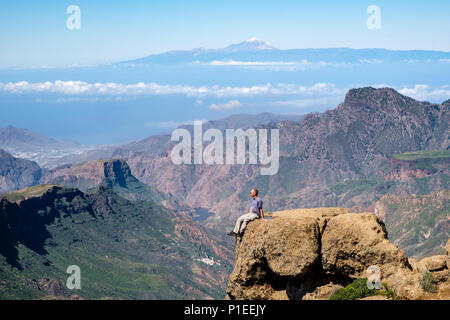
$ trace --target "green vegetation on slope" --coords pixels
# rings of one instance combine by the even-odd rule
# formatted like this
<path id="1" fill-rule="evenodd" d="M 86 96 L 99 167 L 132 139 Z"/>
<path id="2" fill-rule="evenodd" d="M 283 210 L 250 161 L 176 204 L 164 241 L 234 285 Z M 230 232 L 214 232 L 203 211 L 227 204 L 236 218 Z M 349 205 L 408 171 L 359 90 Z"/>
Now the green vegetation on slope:
<path id="1" fill-rule="evenodd" d="M 27 204 L 26 212 L 17 211 L 17 205 L 3 201 L 0 207 L 8 218 L 11 213 L 24 215 L 22 227 L 29 230 L 27 234 L 16 236 L 5 231 L 0 250 L 0 299 L 29 299 L 66 296 L 73 294 L 92 299 L 114 298 L 135 299 L 169 299 L 222 298 L 225 284 L 221 284 L 211 276 L 229 272 L 231 268 L 226 261 L 221 261 L 221 265 L 208 266 L 194 259 L 206 255 L 220 261 L 205 244 L 186 239 L 187 235 L 176 235 L 175 226 L 179 221 L 164 208 L 149 201 L 130 201 L 120 196 L 109 188 L 102 187 L 85 195 L 76 189 L 56 187 L 50 189 L 46 194 L 47 202 L 33 200 Z M 78 265 L 81 270 L 81 290 L 69 290 L 64 286 L 69 276 L 66 271 L 69 265 Z M 194 269 L 201 270 L 205 277 L 201 282 Z M 49 282 L 53 283 L 53 287 L 41 289 Z M 213 280 L 207 278 L 209 273 Z"/>
<path id="2" fill-rule="evenodd" d="M 51 184 L 41 184 L 43 185 L 38 185 L 23 189 L 18 191 L 10 192 L 3 194 L 0 198 L 5 198 L 11 202 L 15 202 L 23 200 L 30 197 L 36 197 L 40 196 L 45 193 L 45 192 L 51 188 L 57 185 Z"/>
<path id="3" fill-rule="evenodd" d="M 421 159 L 431 159 L 446 158 L 450 157 L 450 150 L 420 150 L 422 151 L 408 152 L 400 154 L 395 154 L 394 157 L 396 159 L 409 161 Z"/>
<path id="4" fill-rule="evenodd" d="M 422 288 L 427 292 L 434 293 L 436 293 L 437 290 L 436 283 L 433 276 L 430 271 L 429 273 L 428 271 L 422 274 L 422 278 L 421 283 Z"/>

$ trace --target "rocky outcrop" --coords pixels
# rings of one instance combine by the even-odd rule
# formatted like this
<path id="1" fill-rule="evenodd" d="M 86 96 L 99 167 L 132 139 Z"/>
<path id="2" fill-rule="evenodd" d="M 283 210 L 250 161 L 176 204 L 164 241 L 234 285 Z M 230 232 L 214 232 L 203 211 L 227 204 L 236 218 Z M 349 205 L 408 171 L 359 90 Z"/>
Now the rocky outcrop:
<path id="1" fill-rule="evenodd" d="M 126 187 L 128 182 L 134 182 L 138 180 L 131 174 L 131 171 L 128 165 L 124 160 L 118 159 L 108 159 L 106 160 L 99 160 L 89 161 L 81 164 L 73 165 L 68 165 L 53 169 L 45 174 L 41 179 L 41 183 L 50 183 L 73 187 L 85 191 L 100 186 L 113 187 L 115 186 Z"/>
<path id="2" fill-rule="evenodd" d="M 369 276 L 373 269 L 380 271 L 380 281 L 386 283 L 399 297 L 407 299 L 420 299 L 425 295 L 421 285 L 422 275 L 415 262 L 413 267 L 405 253 L 389 241 L 384 222 L 372 213 L 350 213 L 344 208 L 317 208 L 315 209 L 299 209 L 275 212 L 272 214 L 273 218 L 265 221 L 257 220 L 249 224 L 242 238 L 238 237 L 236 241 L 236 265 L 230 276 L 226 299 L 321 299 L 328 298 L 335 291 L 357 278 Z M 447 270 L 447 256 L 437 256 L 421 262 L 428 268 L 437 271 Z M 448 281 L 441 276 L 443 282 Z"/>
<path id="3" fill-rule="evenodd" d="M 62 185 L 67 187 L 80 189 L 82 191 L 87 191 L 94 188 L 101 187 L 112 188 L 121 195 L 133 201 L 137 200 L 152 201 L 159 203 L 170 209 L 190 212 L 194 210 L 184 205 L 170 194 L 166 194 L 153 187 L 141 183 L 136 177 L 132 175 L 131 170 L 126 161 L 122 159 L 106 159 L 104 160 L 94 160 L 74 165 L 64 165 L 54 169 L 47 171 L 40 181 L 41 183 Z"/>
<path id="4" fill-rule="evenodd" d="M 449 174 L 450 157 L 443 157 L 434 159 L 432 158 L 423 158 L 416 160 L 411 160 L 409 161 L 392 158 L 388 161 L 388 170 L 379 170 L 377 174 L 389 180 L 407 180 L 413 178 L 425 178 L 433 175 L 437 173 Z"/>

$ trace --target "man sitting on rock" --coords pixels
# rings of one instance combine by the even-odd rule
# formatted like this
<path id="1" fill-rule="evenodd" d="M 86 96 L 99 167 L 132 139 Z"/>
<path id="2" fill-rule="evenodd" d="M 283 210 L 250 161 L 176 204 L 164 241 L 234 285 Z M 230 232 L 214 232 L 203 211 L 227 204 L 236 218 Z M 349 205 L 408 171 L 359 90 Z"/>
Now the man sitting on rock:
<path id="1" fill-rule="evenodd" d="M 258 197 L 258 190 L 255 188 L 253 188 L 250 193 L 250 194 L 253 199 L 251 201 L 251 205 L 248 213 L 243 215 L 239 217 L 233 230 L 227 233 L 227 235 L 232 236 L 242 236 L 247 225 L 251 221 L 260 218 L 262 218 L 265 222 L 263 208 L 262 209 L 263 203 L 262 199 Z"/>

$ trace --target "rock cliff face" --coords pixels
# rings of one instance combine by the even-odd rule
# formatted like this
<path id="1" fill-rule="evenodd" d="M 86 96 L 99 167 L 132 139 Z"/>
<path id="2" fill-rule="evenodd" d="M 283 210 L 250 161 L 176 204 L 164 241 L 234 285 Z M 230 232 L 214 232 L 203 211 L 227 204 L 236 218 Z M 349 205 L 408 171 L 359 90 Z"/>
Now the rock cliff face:
<path id="1" fill-rule="evenodd" d="M 230 276 L 226 299 L 328 299 L 334 291 L 345 286 L 355 279 L 369 276 L 372 268 L 380 268 L 380 281 L 383 282 L 401 298 L 410 299 L 423 299 L 430 298 L 422 288 L 423 271 L 440 272 L 439 274 L 433 274 L 440 284 L 438 294 L 432 298 L 445 298 L 449 292 L 448 269 L 447 265 L 449 245 L 447 243 L 447 256 L 437 256 L 419 261 L 409 260 L 406 254 L 388 240 L 386 228 L 383 221 L 372 213 L 349 213 L 346 208 L 318 208 L 314 209 L 298 209 L 274 212 L 271 219 L 265 221 L 257 220 L 249 224 L 243 236 L 236 239 L 236 265 Z"/>
<path id="2" fill-rule="evenodd" d="M 161 204 L 170 209 L 185 211 L 193 211 L 181 203 L 170 194 L 165 194 L 159 191 L 155 188 L 142 183 L 132 175 L 131 170 L 126 161 L 119 159 L 106 159 L 104 160 L 94 160 L 74 165 L 66 165 L 47 171 L 40 180 L 40 183 L 47 184 L 56 184 L 78 189 L 85 191 L 102 186 L 111 188 L 116 192 L 130 200 L 151 200 Z"/>
<path id="3" fill-rule="evenodd" d="M 126 187 L 128 181 L 131 180 L 133 182 L 138 180 L 130 173 L 132 172 L 125 161 L 118 159 L 109 159 L 103 160 L 91 161 L 76 165 L 67 165 L 52 170 L 46 173 L 41 179 L 41 183 L 51 183 L 74 187 L 84 191 L 94 187 L 103 186 L 111 187 L 115 186 Z"/>

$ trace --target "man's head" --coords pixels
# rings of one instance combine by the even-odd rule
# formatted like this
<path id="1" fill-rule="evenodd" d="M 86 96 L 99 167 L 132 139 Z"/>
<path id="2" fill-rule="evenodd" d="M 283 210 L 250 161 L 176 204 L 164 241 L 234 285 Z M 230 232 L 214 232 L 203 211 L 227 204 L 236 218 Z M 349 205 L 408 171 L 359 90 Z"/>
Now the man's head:
<path id="1" fill-rule="evenodd" d="M 252 188 L 250 193 L 252 197 L 258 196 L 258 189 L 254 188 Z"/>

